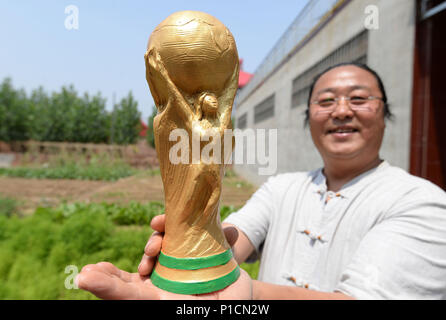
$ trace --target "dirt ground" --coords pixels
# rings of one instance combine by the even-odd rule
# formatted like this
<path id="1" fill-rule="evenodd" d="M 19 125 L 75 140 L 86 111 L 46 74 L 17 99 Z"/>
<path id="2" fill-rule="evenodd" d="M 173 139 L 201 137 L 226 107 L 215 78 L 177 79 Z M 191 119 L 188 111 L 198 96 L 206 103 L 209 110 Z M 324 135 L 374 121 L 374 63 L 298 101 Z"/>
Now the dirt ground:
<path id="1" fill-rule="evenodd" d="M 26 214 L 32 213 L 34 209 L 40 206 L 54 206 L 64 201 L 71 202 L 79 201 L 86 202 L 104 202 L 126 203 L 132 200 L 140 202 L 155 201 L 163 202 L 163 188 L 161 178 L 159 174 L 153 176 L 143 173 L 130 177 L 121 179 L 115 182 L 99 181 L 67 180 L 31 179 L 0 177 L 0 194 L 18 200 L 20 211 Z M 256 188 L 250 185 L 245 181 L 238 177 L 224 177 L 221 204 L 226 205 L 242 206 L 251 196 L 255 192 Z"/>

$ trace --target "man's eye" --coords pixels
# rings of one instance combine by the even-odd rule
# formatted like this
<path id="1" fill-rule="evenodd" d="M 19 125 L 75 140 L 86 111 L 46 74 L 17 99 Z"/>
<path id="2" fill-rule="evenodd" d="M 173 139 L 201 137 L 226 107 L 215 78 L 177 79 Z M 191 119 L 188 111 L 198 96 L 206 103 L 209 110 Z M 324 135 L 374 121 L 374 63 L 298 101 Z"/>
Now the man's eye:
<path id="1" fill-rule="evenodd" d="M 329 106 L 335 103 L 335 99 L 331 98 L 325 98 L 327 99 L 323 99 L 319 100 L 319 105 L 322 106 Z"/>
<path id="2" fill-rule="evenodd" d="M 358 96 L 354 96 L 350 98 L 351 103 L 356 104 L 356 105 L 365 103 L 367 100 L 367 98 L 365 97 Z"/>

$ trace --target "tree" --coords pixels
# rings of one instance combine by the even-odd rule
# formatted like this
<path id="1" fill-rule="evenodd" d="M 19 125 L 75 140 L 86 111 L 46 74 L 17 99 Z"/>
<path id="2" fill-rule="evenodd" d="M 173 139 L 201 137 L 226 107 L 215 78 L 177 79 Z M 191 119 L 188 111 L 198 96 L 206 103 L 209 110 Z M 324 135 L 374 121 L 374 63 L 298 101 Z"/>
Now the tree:
<path id="1" fill-rule="evenodd" d="M 44 90 L 42 86 L 38 88 L 33 90 L 29 99 L 30 110 L 29 121 L 29 135 L 30 139 L 38 141 L 45 141 L 46 137 L 48 136 L 51 125 L 50 111 L 48 107 L 50 103 L 50 99 L 48 95 Z"/>
<path id="2" fill-rule="evenodd" d="M 113 143 L 122 144 L 131 144 L 135 143 L 138 137 L 139 133 L 141 129 L 140 119 L 141 115 L 137 108 L 137 102 L 135 101 L 131 92 L 127 96 L 121 100 L 119 104 L 115 105 L 114 109 L 111 115 L 111 123 L 112 139 Z"/>
<path id="3" fill-rule="evenodd" d="M 102 143 L 107 142 L 109 138 L 109 116 L 105 109 L 105 101 L 99 93 L 91 98 L 86 92 L 82 98 L 79 98 L 73 86 L 63 87 L 61 92 L 54 92 L 50 98 L 41 87 L 33 91 L 29 100 L 30 108 L 30 138 L 34 140 L 43 141 L 51 141 L 86 142 Z"/>
<path id="4" fill-rule="evenodd" d="M 83 142 L 104 143 L 108 141 L 110 129 L 109 126 L 109 116 L 105 108 L 105 103 L 106 101 L 99 93 L 91 98 L 86 92 L 77 107 L 74 117 L 74 122 L 72 136 L 75 139 L 72 141 Z"/>
<path id="5" fill-rule="evenodd" d="M 87 93 L 80 97 L 73 86 L 64 87 L 58 92 L 54 92 L 50 95 L 41 87 L 32 91 L 29 98 L 23 89 L 17 90 L 13 88 L 11 79 L 7 78 L 0 84 L 0 141 L 21 141 L 29 139 L 40 141 L 61 141 L 91 143 L 105 143 L 110 141 L 119 144 L 131 144 L 136 142 L 141 128 L 140 119 L 141 115 L 137 108 L 137 104 L 131 92 L 116 105 L 111 113 L 107 112 L 105 107 L 106 101 L 99 92 L 92 97 Z"/>
<path id="6" fill-rule="evenodd" d="M 19 90 L 14 89 L 10 78 L 6 78 L 0 85 L 0 140 L 9 142 L 10 141 L 22 141 L 28 139 L 28 127 L 29 105 L 27 101 L 26 93 L 23 89 Z"/>
<path id="7" fill-rule="evenodd" d="M 75 136 L 75 126 L 76 112 L 81 103 L 73 86 L 72 85 L 68 87 L 63 86 L 60 93 L 54 91 L 47 106 L 48 126 L 48 130 L 46 130 L 46 134 L 43 138 L 44 141 L 76 141 Z"/>

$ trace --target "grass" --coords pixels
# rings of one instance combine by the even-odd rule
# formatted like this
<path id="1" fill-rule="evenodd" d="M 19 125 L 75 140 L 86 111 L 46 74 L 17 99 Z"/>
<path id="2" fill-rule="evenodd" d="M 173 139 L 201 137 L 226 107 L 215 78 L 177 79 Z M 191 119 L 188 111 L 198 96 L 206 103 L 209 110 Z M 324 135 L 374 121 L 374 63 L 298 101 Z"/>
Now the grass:
<path id="1" fill-rule="evenodd" d="M 8 197 L 2 196 L 0 193 L 0 216 L 4 216 L 9 217 L 13 215 L 16 211 L 18 206 L 18 204 L 17 200 Z"/>
<path id="2" fill-rule="evenodd" d="M 61 154 L 57 156 L 50 158 L 49 162 L 39 166 L 35 166 L 35 164 L 24 162 L 22 166 L 9 168 L 0 168 L 0 176 L 42 179 L 68 179 L 91 180 L 96 180 L 115 181 L 121 178 L 130 176 L 135 174 L 139 171 L 134 169 L 121 159 L 114 159 L 105 154 L 88 157 L 81 155 L 78 156 L 65 154 Z"/>
<path id="3" fill-rule="evenodd" d="M 90 299 L 95 298 L 90 294 L 80 290 L 69 290 L 65 288 L 65 282 L 69 275 L 65 273 L 67 266 L 73 266 L 79 271 L 84 265 L 101 261 L 110 261 L 120 268 L 134 273 L 141 257 L 141 251 L 152 231 L 148 227 L 137 230 L 122 230 L 112 223 L 104 213 L 92 212 L 79 212 L 62 219 L 48 210 L 40 210 L 29 218 L 5 217 L 0 217 L 0 284 L 0 299 Z"/>
<path id="4" fill-rule="evenodd" d="M 244 180 L 239 178 L 235 171 L 231 169 L 227 169 L 225 172 L 225 178 L 222 182 L 227 186 L 236 188 L 240 188 L 249 189 L 254 187 L 251 184 Z"/>
<path id="5" fill-rule="evenodd" d="M 108 261 L 129 272 L 136 272 L 143 250 L 148 238 L 153 231 L 148 225 L 153 217 L 164 212 L 162 203 L 152 202 L 144 204 L 134 202 L 124 206 L 102 203 L 87 204 L 83 203 L 63 204 L 55 208 L 38 208 L 32 216 L 21 218 L 11 213 L 0 215 L 0 299 L 96 299 L 93 295 L 85 291 L 66 288 L 65 284 L 72 285 L 74 271 L 80 271 L 84 265 L 101 261 Z M 242 266 L 253 278 L 257 278 L 258 264 L 242 264 Z M 220 213 L 223 217 L 234 211 L 234 207 L 223 206 Z"/>

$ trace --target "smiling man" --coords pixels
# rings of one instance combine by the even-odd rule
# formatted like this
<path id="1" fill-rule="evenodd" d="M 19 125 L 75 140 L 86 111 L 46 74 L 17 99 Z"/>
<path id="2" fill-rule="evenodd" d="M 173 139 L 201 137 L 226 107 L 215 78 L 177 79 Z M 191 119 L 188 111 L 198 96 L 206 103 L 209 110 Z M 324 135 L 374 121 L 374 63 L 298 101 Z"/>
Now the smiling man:
<path id="1" fill-rule="evenodd" d="M 259 279 L 252 281 L 243 273 L 239 280 L 216 295 L 224 298 L 291 299 L 446 299 L 446 193 L 428 181 L 411 175 L 380 158 L 379 153 L 386 125 L 385 118 L 391 116 L 384 87 L 378 75 L 365 65 L 348 63 L 332 67 L 317 76 L 311 88 L 306 115 L 313 141 L 323 160 L 324 167 L 313 171 L 282 174 L 269 178 L 240 210 L 230 215 L 223 224 L 237 262 L 252 261 L 260 257 Z M 102 297 L 121 298 L 129 297 L 129 286 L 134 286 L 147 293 L 138 297 L 154 298 L 154 290 L 147 279 L 160 250 L 165 216 L 158 216 L 152 220 L 152 226 L 157 232 L 149 240 L 137 275 L 130 276 L 110 265 L 86 266 L 78 278 L 79 286 Z M 157 298 L 166 296 L 158 293 Z"/>
<path id="2" fill-rule="evenodd" d="M 385 124 L 385 118 L 391 117 L 383 84 L 378 75 L 370 69 L 361 65 L 347 65 L 334 66 L 317 78 L 310 90 L 309 105 L 306 122 L 310 122 L 311 136 L 324 162 L 324 173 L 327 177 L 328 186 L 330 190 L 336 191 L 347 182 L 361 173 L 375 167 L 380 163 L 379 152 L 384 134 Z"/>
<path id="3" fill-rule="evenodd" d="M 316 78 L 310 90 L 307 117 L 313 141 L 323 160 L 324 167 L 315 171 L 284 174 L 270 178 L 241 210 L 228 217 L 225 223 L 240 229 L 239 244 L 234 246 L 236 256 L 241 262 L 251 253 L 262 253 L 259 280 L 254 282 L 254 296 L 261 299 L 288 298 L 300 299 L 347 298 L 371 299 L 378 298 L 396 299 L 401 298 L 446 299 L 446 196 L 443 191 L 428 181 L 413 176 L 381 159 L 379 153 L 385 130 L 385 118 L 391 116 L 384 87 L 378 75 L 364 64 L 341 64 L 328 69 Z"/>

